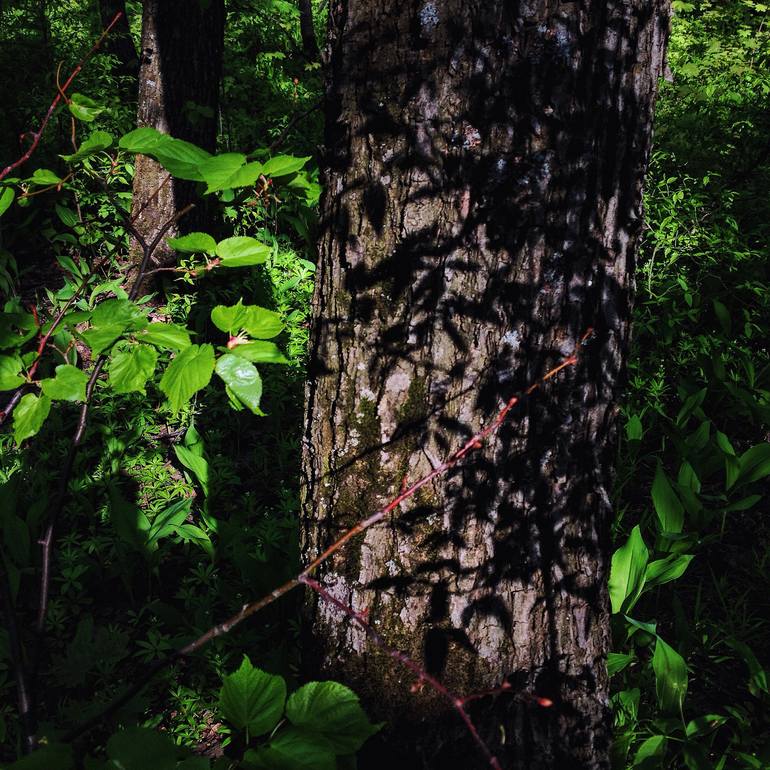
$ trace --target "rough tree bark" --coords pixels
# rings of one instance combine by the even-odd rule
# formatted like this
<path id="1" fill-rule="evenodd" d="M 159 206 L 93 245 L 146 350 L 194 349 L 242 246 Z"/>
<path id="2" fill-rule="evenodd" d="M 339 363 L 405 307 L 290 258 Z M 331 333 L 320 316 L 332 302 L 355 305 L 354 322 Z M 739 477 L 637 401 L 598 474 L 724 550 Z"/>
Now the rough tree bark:
<path id="1" fill-rule="evenodd" d="M 219 95 L 224 39 L 224 0 L 145 0 L 143 6 L 141 52 L 137 115 L 137 126 L 148 126 L 211 151 L 215 149 Z M 157 162 L 145 156 L 137 155 L 133 188 L 133 215 L 136 227 L 145 238 L 151 239 L 174 214 L 193 200 L 194 183 L 176 180 L 166 181 L 168 175 Z M 174 258 L 163 245 L 155 254 L 155 265 L 168 264 Z M 135 263 L 142 257 L 134 244 L 131 260 Z M 195 218 L 186 218 L 185 226 L 194 226 Z M 172 229 L 168 237 L 176 235 Z"/>
<path id="2" fill-rule="evenodd" d="M 309 60 L 314 61 L 318 59 L 320 55 L 315 34 L 311 0 L 299 0 L 300 30 L 304 55 Z"/>
<path id="3" fill-rule="evenodd" d="M 578 3 L 435 0 L 336 0 L 331 6 L 331 66 L 328 85 L 326 190 L 315 297 L 304 455 L 303 552 L 308 561 L 346 528 L 396 495 L 405 477 L 414 481 L 487 422 L 504 400 L 572 352 L 581 334 L 592 326 L 597 335 L 580 363 L 526 404 L 473 461 L 403 507 L 398 521 L 369 530 L 362 541 L 337 554 L 320 574 L 330 593 L 367 615 L 391 644 L 412 656 L 461 696 L 511 681 L 512 694 L 478 700 L 474 715 L 505 768 L 607 768 L 610 737 L 607 678 L 609 530 L 617 406 L 627 348 L 636 246 L 641 226 L 641 189 L 649 151 L 656 83 L 662 71 L 669 13 L 666 0 L 588 0 Z M 475 767 L 483 764 L 454 713 L 427 688 L 410 693 L 410 678 L 333 608 L 308 597 L 308 667 L 352 684 L 374 716 L 389 720 L 389 742 L 373 740 L 362 767 Z M 553 700 L 552 708 L 539 707 L 527 693 Z"/>
<path id="4" fill-rule="evenodd" d="M 106 51 L 116 57 L 119 63 L 119 73 L 126 76 L 136 77 L 139 69 L 139 58 L 130 31 L 129 23 L 124 0 L 99 0 L 100 19 L 103 29 L 109 25 L 117 13 L 121 12 L 121 17 L 106 40 L 105 47 Z"/>

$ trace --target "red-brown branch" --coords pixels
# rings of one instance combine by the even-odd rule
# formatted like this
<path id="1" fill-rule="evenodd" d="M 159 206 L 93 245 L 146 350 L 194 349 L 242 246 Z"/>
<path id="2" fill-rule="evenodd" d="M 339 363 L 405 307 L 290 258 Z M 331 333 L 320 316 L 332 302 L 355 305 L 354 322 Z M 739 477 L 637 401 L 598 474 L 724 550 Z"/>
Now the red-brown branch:
<path id="1" fill-rule="evenodd" d="M 301 585 L 305 585 L 313 571 L 354 537 L 385 519 L 403 502 L 415 495 L 417 491 L 458 464 L 473 451 L 482 447 L 485 440 L 498 429 L 514 406 L 520 401 L 521 397 L 530 395 L 564 369 L 577 363 L 580 347 L 586 343 L 594 333 L 590 328 L 581 338 L 572 355 L 568 357 L 525 390 L 522 396 L 513 396 L 503 406 L 489 425 L 471 438 L 442 464 L 403 491 L 386 506 L 349 529 L 298 574 L 268 594 L 253 602 L 245 604 L 241 610 L 226 620 L 212 627 L 192 642 L 176 650 L 165 659 L 157 662 L 148 669 L 143 677 L 139 677 L 119 696 L 93 717 L 77 726 L 64 735 L 64 741 L 71 741 L 102 723 L 105 718 L 116 711 L 142 690 L 155 675 L 180 659 L 194 654 L 209 642 L 230 632 L 233 628 Z M 550 706 L 550 702 L 534 697 L 540 706 Z"/>
<path id="2" fill-rule="evenodd" d="M 0 173 L 0 181 L 12 171 L 24 164 L 36 150 L 45 129 L 60 102 L 66 97 L 66 92 L 91 56 L 97 51 L 115 25 L 122 16 L 122 12 L 118 12 L 107 27 L 103 31 L 88 53 L 79 62 L 62 86 L 57 85 L 58 91 L 40 125 L 37 131 L 31 133 L 32 141 L 26 152 L 17 160 L 4 168 Z"/>
<path id="3" fill-rule="evenodd" d="M 416 675 L 418 682 L 427 684 L 446 700 L 455 709 L 467 728 L 471 736 L 490 765 L 495 770 L 502 770 L 499 762 L 479 733 L 468 713 L 465 706 L 469 699 L 459 697 L 446 688 L 440 681 L 431 675 L 405 654 L 387 644 L 382 636 L 357 613 L 322 587 L 316 580 L 308 577 L 301 577 L 300 582 L 314 591 L 324 600 L 332 604 L 363 629 L 364 631 L 383 652 L 406 667 Z"/>

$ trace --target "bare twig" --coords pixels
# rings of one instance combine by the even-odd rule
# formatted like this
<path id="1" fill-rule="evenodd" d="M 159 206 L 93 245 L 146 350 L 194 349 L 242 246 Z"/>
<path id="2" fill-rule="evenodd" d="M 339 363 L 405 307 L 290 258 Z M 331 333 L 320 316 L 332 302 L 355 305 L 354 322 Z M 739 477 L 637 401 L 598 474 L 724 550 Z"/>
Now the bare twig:
<path id="1" fill-rule="evenodd" d="M 226 620 L 210 628 L 195 640 L 171 653 L 166 659 L 156 662 L 134 681 L 124 692 L 91 718 L 72 729 L 64 737 L 64 741 L 71 741 L 92 729 L 134 697 L 161 671 L 166 669 L 179 659 L 192 655 L 214 639 L 225 635 L 241 623 L 299 586 L 305 584 L 317 567 L 342 548 L 353 538 L 387 518 L 405 501 L 413 496 L 423 487 L 436 478 L 442 476 L 476 450 L 481 448 L 490 435 L 496 432 L 514 406 L 524 397 L 529 396 L 567 367 L 573 366 L 578 362 L 579 348 L 591 338 L 593 331 L 589 329 L 581 339 L 574 352 L 519 395 L 512 396 L 498 412 L 489 425 L 470 439 L 432 471 L 402 491 L 386 506 L 350 528 L 298 574 L 258 600 L 246 604 L 236 613 Z M 540 705 L 551 705 L 544 701 Z"/>
<path id="2" fill-rule="evenodd" d="M 18 159 L 0 171 L 0 181 L 12 171 L 24 164 L 36 150 L 45 129 L 59 103 L 66 97 L 66 92 L 82 69 L 87 61 L 99 48 L 122 15 L 122 12 L 118 12 L 107 27 L 103 31 L 98 39 L 89 51 L 76 66 L 64 84 L 59 87 L 57 82 L 58 93 L 52 102 L 37 131 L 32 133 L 32 143 L 25 153 Z"/>

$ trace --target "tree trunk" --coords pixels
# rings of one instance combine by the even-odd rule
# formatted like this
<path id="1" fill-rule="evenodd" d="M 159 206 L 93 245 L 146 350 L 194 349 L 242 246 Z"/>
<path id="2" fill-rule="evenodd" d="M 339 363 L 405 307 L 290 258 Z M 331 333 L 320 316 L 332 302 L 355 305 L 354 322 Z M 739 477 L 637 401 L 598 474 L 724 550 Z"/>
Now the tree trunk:
<path id="1" fill-rule="evenodd" d="M 641 189 L 649 151 L 656 84 L 662 71 L 668 24 L 667 0 L 586 1 L 583 5 L 453 0 L 336 0 L 330 18 L 332 57 L 327 96 L 327 164 L 312 336 L 304 452 L 303 553 L 307 562 L 348 527 L 394 498 L 405 479 L 415 481 L 490 421 L 503 402 L 571 353 L 589 326 L 596 336 L 579 361 L 525 403 L 474 458 L 402 505 L 397 519 L 373 528 L 326 563 L 318 578 L 334 596 L 368 617 L 390 644 L 410 655 L 460 697 L 511 682 L 509 694 L 475 700 L 473 715 L 504 768 L 607 768 L 610 734 L 607 673 L 609 534 L 617 407 L 627 350 L 636 246 L 641 226 Z M 307 600 L 308 668 L 351 684 L 373 715 L 389 721 L 384 738 L 371 740 L 362 767 L 483 767 L 484 763 L 453 710 L 427 687 L 410 693 L 410 675 L 379 651 L 356 625 L 313 595 Z M 533 695 L 554 702 L 544 708 Z"/>
<path id="2" fill-rule="evenodd" d="M 139 67 L 139 60 L 131 34 L 124 0 L 99 0 L 100 19 L 103 29 L 109 25 L 117 13 L 121 12 L 121 18 L 112 30 L 106 41 L 105 46 L 107 52 L 115 56 L 119 63 L 118 73 L 122 75 L 136 78 Z"/>
<path id="3" fill-rule="evenodd" d="M 149 126 L 213 152 L 216 142 L 218 105 L 224 40 L 224 0 L 145 0 L 143 7 L 141 60 L 140 64 L 137 121 L 138 126 Z M 169 175 L 157 162 L 145 156 L 137 155 L 133 188 L 133 216 L 138 230 L 147 239 L 151 239 L 174 214 L 194 199 L 194 183 L 166 179 Z M 154 255 L 154 266 L 172 263 L 173 256 L 164 244 Z M 188 217 L 183 224 L 187 229 L 201 225 L 200 218 Z M 132 249 L 132 260 L 135 265 L 142 257 L 135 243 Z M 175 227 L 167 235 L 172 238 L 176 233 Z M 152 287 L 148 281 L 142 291 Z"/>
<path id="4" fill-rule="evenodd" d="M 314 61 L 319 58 L 319 51 L 315 34 L 311 0 L 299 0 L 300 30 L 304 55 L 309 60 Z"/>

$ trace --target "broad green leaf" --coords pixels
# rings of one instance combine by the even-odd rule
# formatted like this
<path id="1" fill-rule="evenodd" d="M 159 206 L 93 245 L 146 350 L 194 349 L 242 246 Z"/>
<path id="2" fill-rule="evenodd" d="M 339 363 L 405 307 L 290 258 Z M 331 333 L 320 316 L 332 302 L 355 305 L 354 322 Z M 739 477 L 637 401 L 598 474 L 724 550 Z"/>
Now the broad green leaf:
<path id="1" fill-rule="evenodd" d="M 113 137 L 108 133 L 104 131 L 94 131 L 87 139 L 83 141 L 74 154 L 66 155 L 59 155 L 62 159 L 68 162 L 73 162 L 90 156 L 106 149 L 112 145 L 113 141 Z"/>
<path id="2" fill-rule="evenodd" d="M 736 486 L 757 481 L 764 478 L 770 474 L 770 442 L 766 442 L 752 447 L 742 454 L 739 459 L 740 470 L 740 474 L 736 482 Z"/>
<path id="3" fill-rule="evenodd" d="M 156 515 L 151 524 L 149 532 L 147 534 L 147 545 L 154 551 L 157 547 L 157 542 L 160 538 L 169 536 L 174 533 L 176 527 L 180 525 L 186 520 L 190 513 L 192 502 L 192 498 L 188 498 L 176 502 Z"/>
<path id="4" fill-rule="evenodd" d="M 230 351 L 234 355 L 241 357 L 254 363 L 274 363 L 285 364 L 289 362 L 274 342 L 259 340 L 249 342 L 234 346 Z"/>
<path id="5" fill-rule="evenodd" d="M 656 630 L 657 626 L 655 622 L 645 622 L 636 620 L 627 615 L 623 615 L 625 619 L 633 629 L 637 629 L 651 635 L 656 636 L 657 634 Z M 628 638 L 632 635 L 633 631 L 632 632 Z"/>
<path id="6" fill-rule="evenodd" d="M 638 524 L 633 529 L 626 543 L 620 548 L 616 550 L 612 557 L 609 584 L 610 600 L 613 614 L 630 610 L 637 600 L 643 588 L 645 572 L 648 561 L 649 553 L 642 537 Z"/>
<path id="7" fill-rule="evenodd" d="M 221 267 L 242 267 L 262 264 L 266 261 L 272 250 L 270 246 L 260 242 L 253 238 L 245 236 L 235 236 L 221 241 L 216 247 L 216 253 L 221 259 Z"/>
<path id="8" fill-rule="evenodd" d="M 652 501 L 663 532 L 672 533 L 678 533 L 682 532 L 684 517 L 684 507 L 674 491 L 660 462 L 658 462 L 652 488 Z"/>
<path id="9" fill-rule="evenodd" d="M 40 186 L 46 186 L 57 185 L 63 182 L 63 179 L 54 172 L 48 169 L 36 169 L 33 174 L 27 181 Z"/>
<path id="10" fill-rule="evenodd" d="M 0 216 L 2 216 L 9 208 L 15 198 L 15 192 L 13 188 L 5 186 L 0 194 Z"/>
<path id="11" fill-rule="evenodd" d="M 337 770 L 337 763 L 334 753 L 326 740 L 320 735 L 305 732 L 292 727 L 280 730 L 267 746 L 247 751 L 244 756 L 245 767 L 252 767 L 264 770 Z"/>
<path id="12" fill-rule="evenodd" d="M 123 324 L 123 328 L 127 330 L 136 330 L 145 327 L 148 323 L 146 311 L 129 299 L 107 299 L 96 306 L 91 315 L 91 321 L 94 326 Z"/>
<path id="13" fill-rule="evenodd" d="M 193 473 L 203 492 L 204 496 L 208 497 L 209 489 L 208 485 L 209 473 L 209 464 L 204 457 L 198 454 L 193 450 L 185 446 L 175 445 L 174 451 L 179 461 L 189 470 Z"/>
<path id="14" fill-rule="evenodd" d="M 126 770 L 176 770 L 177 760 L 181 753 L 170 736 L 145 727 L 132 727 L 115 734 L 107 742 L 107 755 L 113 761 L 115 769 Z"/>
<path id="15" fill-rule="evenodd" d="M 13 413 L 13 427 L 15 443 L 19 446 L 24 440 L 37 434 L 41 428 L 50 411 L 51 401 L 49 397 L 44 394 L 38 397 L 34 394 L 30 393 L 23 396 Z"/>
<path id="16" fill-rule="evenodd" d="M 635 654 L 617 653 L 608 653 L 607 660 L 607 667 L 608 675 L 611 677 L 623 670 L 633 662 L 636 658 Z"/>
<path id="17" fill-rule="evenodd" d="M 141 551 L 146 548 L 147 536 L 151 525 L 144 511 L 137 505 L 126 500 L 114 484 L 109 487 L 109 504 L 110 520 L 113 527 L 121 540 L 128 545 Z"/>
<path id="18" fill-rule="evenodd" d="M 121 137 L 118 144 L 120 148 L 128 152 L 150 155 L 158 148 L 159 144 L 171 138 L 155 129 L 151 127 L 141 127 L 135 129 Z"/>
<path id="19" fill-rule="evenodd" d="M 739 459 L 735 456 L 725 455 L 725 491 L 730 490 L 735 484 L 740 476 L 741 468 Z"/>
<path id="20" fill-rule="evenodd" d="M 700 717 L 690 720 L 686 727 L 686 735 L 690 737 L 707 734 L 718 727 L 724 724 L 728 718 L 724 716 L 716 714 L 707 714 Z"/>
<path id="21" fill-rule="evenodd" d="M 52 400 L 60 400 L 76 402 L 85 402 L 88 377 L 85 372 L 72 365 L 58 365 L 55 370 L 55 377 L 41 381 L 41 387 L 44 394 Z"/>
<path id="22" fill-rule="evenodd" d="M 640 415 L 634 414 L 628 420 L 625 428 L 626 432 L 626 436 L 629 441 L 640 440 L 643 434 L 643 427 Z"/>
<path id="23" fill-rule="evenodd" d="M 712 302 L 715 313 L 724 333 L 726 334 L 730 334 L 731 328 L 731 320 L 729 311 L 723 303 L 717 299 L 713 299 Z"/>
<path id="24" fill-rule="evenodd" d="M 652 664 L 656 679 L 656 692 L 660 708 L 666 713 L 676 714 L 680 713 L 683 701 L 687 691 L 688 681 L 687 665 L 681 655 L 663 640 L 659 636 L 656 641 Z"/>
<path id="25" fill-rule="evenodd" d="M 208 158 L 198 164 L 198 171 L 207 185 L 206 194 L 230 187 L 228 181 L 232 175 L 246 163 L 245 155 L 238 153 L 226 153 Z"/>
<path id="26" fill-rule="evenodd" d="M 754 494 L 741 499 L 724 507 L 722 510 L 726 512 L 747 510 L 751 508 L 755 505 L 762 499 L 762 495 Z"/>
<path id="27" fill-rule="evenodd" d="M 720 431 L 715 431 L 715 440 L 720 449 L 726 454 L 730 456 L 735 456 L 736 452 L 728 438 L 725 434 Z"/>
<path id="28" fill-rule="evenodd" d="M 92 99 L 79 93 L 73 93 L 67 106 L 74 117 L 84 122 L 91 122 L 103 112 L 105 108 Z"/>
<path id="29" fill-rule="evenodd" d="M 211 156 L 207 151 L 191 143 L 178 139 L 167 137 L 154 152 L 154 157 L 174 178 L 200 182 L 204 181 L 198 169 L 199 165 Z"/>
<path id="30" fill-rule="evenodd" d="M 302 157 L 297 157 L 286 155 L 280 155 L 270 158 L 263 166 L 262 172 L 265 176 L 276 178 L 286 176 L 297 172 L 310 160 L 310 156 Z"/>
<path id="31" fill-rule="evenodd" d="M 241 357 L 230 354 L 225 354 L 216 362 L 216 372 L 238 399 L 256 415 L 264 416 L 259 406 L 262 393 L 262 384 L 260 376 L 253 364 Z"/>
<path id="32" fill-rule="evenodd" d="M 656 586 L 678 579 L 683 574 L 694 557 L 688 554 L 672 554 L 662 559 L 651 562 L 647 565 L 644 590 L 648 590 Z"/>
<path id="33" fill-rule="evenodd" d="M 158 323 L 150 323 L 146 329 L 142 330 L 136 337 L 140 340 L 154 345 L 163 349 L 178 351 L 182 350 L 191 344 L 190 335 L 189 331 L 182 326 L 170 323 Z"/>
<path id="34" fill-rule="evenodd" d="M 236 189 L 244 187 L 250 187 L 254 185 L 263 172 L 263 167 L 261 163 L 256 161 L 248 163 L 236 170 L 228 180 L 223 184 L 221 189 Z"/>
<path id="35" fill-rule="evenodd" d="M 214 349 L 209 343 L 202 345 L 191 345 L 183 350 L 175 357 L 166 370 L 160 382 L 160 389 L 168 398 L 172 411 L 177 412 L 199 390 L 206 386 L 210 380 L 214 369 Z"/>
<path id="36" fill-rule="evenodd" d="M 79 335 L 89 347 L 93 355 L 97 356 L 112 345 L 118 338 L 122 336 L 126 329 L 124 324 L 121 323 L 117 324 L 106 324 L 102 326 L 92 327 Z"/>
<path id="37" fill-rule="evenodd" d="M 686 398 L 683 405 L 676 418 L 676 424 L 681 426 L 685 425 L 690 416 L 703 402 L 707 393 L 708 388 L 702 388 L 702 389 L 692 394 Z"/>
<path id="38" fill-rule="evenodd" d="M 204 253 L 212 255 L 216 252 L 216 242 L 210 235 L 200 232 L 194 232 L 177 238 L 170 238 L 166 240 L 170 247 L 179 252 L 186 253 Z"/>
<path id="39" fill-rule="evenodd" d="M 25 382 L 25 378 L 20 373 L 22 369 L 22 361 L 20 357 L 14 355 L 10 356 L 0 356 L 0 391 L 13 390 Z"/>
<path id="40" fill-rule="evenodd" d="M 79 224 L 79 220 L 77 215 L 75 212 L 68 208 L 59 204 L 55 204 L 55 210 L 57 215 L 64 225 L 71 228 Z"/>
<path id="41" fill-rule="evenodd" d="M 761 693 L 770 693 L 768 686 L 768 678 L 766 673 L 753 651 L 746 643 L 732 638 L 726 639 L 726 644 L 736 651 L 741 657 L 748 667 L 750 676 L 749 681 L 749 690 L 756 698 Z"/>
<path id="42" fill-rule="evenodd" d="M 110 385 L 115 393 L 145 392 L 145 385 L 147 381 L 154 373 L 158 355 L 156 350 L 148 345 L 141 344 L 135 345 L 129 344 L 123 349 L 113 353 L 108 369 Z"/>
<path id="43" fill-rule="evenodd" d="M 251 336 L 260 339 L 268 339 L 277 336 L 284 328 L 280 314 L 258 306 L 246 306 L 244 316 L 241 323 L 242 328 Z"/>
<path id="44" fill-rule="evenodd" d="M 211 312 L 211 319 L 215 326 L 221 330 L 230 334 L 235 334 L 241 330 L 241 322 L 245 315 L 244 308 L 240 300 L 237 304 L 232 306 L 219 305 L 214 307 Z"/>
<path id="45" fill-rule="evenodd" d="M 31 313 L 17 312 L 13 312 L 7 303 L 4 312 L 0 314 L 0 349 L 18 348 L 25 342 L 35 336 L 37 332 L 37 328 L 34 317 Z"/>
<path id="46" fill-rule="evenodd" d="M 379 730 L 380 726 L 371 723 L 360 705 L 358 696 L 350 689 L 337 682 L 309 682 L 292 694 L 286 704 L 286 716 L 291 723 L 305 731 L 319 734 L 328 740 L 335 754 L 351 754 L 357 752 L 366 740 Z"/>
<path id="47" fill-rule="evenodd" d="M 258 736 L 270 732 L 278 723 L 283 713 L 286 696 L 286 684 L 282 677 L 269 674 L 253 666 L 248 657 L 244 655 L 242 663 L 238 670 L 224 678 L 219 701 L 224 716 L 235 728 L 248 729 L 252 736 Z"/>
<path id="48" fill-rule="evenodd" d="M 651 770 L 660 766 L 660 761 L 665 755 L 667 740 L 666 736 L 660 735 L 656 735 L 646 739 L 640 746 L 635 755 L 633 763 L 633 768 L 643 768 L 643 770 Z"/>

